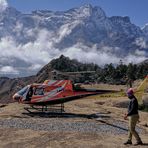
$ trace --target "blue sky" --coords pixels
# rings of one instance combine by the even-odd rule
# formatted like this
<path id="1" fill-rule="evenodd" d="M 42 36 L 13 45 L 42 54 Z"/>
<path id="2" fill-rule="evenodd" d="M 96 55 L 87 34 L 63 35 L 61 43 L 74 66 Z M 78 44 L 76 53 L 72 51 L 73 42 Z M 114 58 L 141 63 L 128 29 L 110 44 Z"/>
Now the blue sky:
<path id="1" fill-rule="evenodd" d="M 131 22 L 141 27 L 145 25 L 144 24 L 148 23 L 148 0 L 7 0 L 10 6 L 12 6 L 21 11 L 25 13 L 29 13 L 33 10 L 40 9 L 47 9 L 55 11 L 60 11 L 67 10 L 74 7 L 78 7 L 85 4 L 91 4 L 94 6 L 99 6 L 105 11 L 107 16 L 129 16 L 131 20 Z"/>

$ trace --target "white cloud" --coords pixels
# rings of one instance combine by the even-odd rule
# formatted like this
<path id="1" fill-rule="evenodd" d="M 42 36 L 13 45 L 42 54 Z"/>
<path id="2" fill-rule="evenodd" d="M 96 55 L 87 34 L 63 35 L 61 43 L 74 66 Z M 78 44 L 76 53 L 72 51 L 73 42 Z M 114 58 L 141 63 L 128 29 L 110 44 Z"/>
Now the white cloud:
<path id="1" fill-rule="evenodd" d="M 18 75 L 19 73 L 19 71 L 14 68 L 10 66 L 5 66 L 1 68 L 0 69 L 0 74 L 7 74 Z"/>
<path id="2" fill-rule="evenodd" d="M 8 6 L 7 0 L 0 0 L 0 12 L 3 12 Z"/>
<path id="3" fill-rule="evenodd" d="M 111 51 L 115 50 L 119 50 L 118 46 L 117 48 L 116 46 L 115 49 L 111 47 L 104 47 L 104 50 L 100 49 L 102 50 L 97 49 L 96 46 L 95 46 L 91 48 L 87 47 L 83 45 L 83 47 L 80 47 L 81 44 L 78 44 L 70 48 L 65 49 L 63 52 L 63 54 L 73 59 L 77 59 L 81 62 L 88 63 L 93 62 L 91 63 L 95 63 L 101 66 L 104 66 L 102 65 L 111 63 L 115 64 L 118 64 L 121 59 L 122 59 L 125 64 L 127 64 L 131 62 L 134 63 L 138 63 L 143 61 L 147 58 L 143 55 L 143 53 L 139 51 L 136 52 L 140 55 L 134 54 L 136 55 L 129 55 L 122 58 L 111 53 Z M 87 50 L 82 50 L 85 49 Z"/>
<path id="4" fill-rule="evenodd" d="M 10 36 L 4 37 L 6 38 L 1 38 L 0 43 L 0 62 L 4 59 L 15 59 L 19 59 L 25 61 L 25 62 L 30 64 L 26 70 L 34 72 L 38 71 L 41 67 L 48 63 L 48 62 L 54 58 L 57 58 L 62 54 L 71 58 L 79 60 L 81 62 L 88 63 L 92 62 L 97 64 L 99 65 L 103 65 L 109 63 L 111 63 L 118 64 L 121 58 L 111 53 L 121 50 L 117 47 L 114 47 L 116 48 L 106 46 L 101 48 L 102 49 L 98 49 L 97 45 L 94 45 L 91 47 L 86 46 L 81 43 L 77 43 L 77 44 L 69 48 L 67 48 L 63 50 L 56 48 L 55 47 L 55 43 L 57 43 L 61 37 L 56 37 L 54 32 L 50 32 L 45 29 L 39 30 L 37 28 L 31 29 L 27 29 L 26 27 L 26 34 L 28 34 L 28 36 L 35 36 L 36 40 L 33 42 L 28 42 L 25 44 L 18 44 L 14 38 Z M 123 58 L 123 62 L 128 64 L 130 62 L 137 63 L 142 61 L 145 60 L 145 54 L 143 51 L 137 50 L 136 51 L 134 55 L 129 55 Z M 17 74 L 22 71 L 17 67 L 11 67 L 11 63 L 10 61 L 10 64 L 5 66 L 1 65 L 2 67 L 0 70 L 0 72 L 7 73 L 12 73 Z M 16 28 L 21 30 L 23 26 L 19 23 L 17 23 Z M 60 35 L 63 37 L 68 35 L 69 34 L 64 32 Z"/>
<path id="5" fill-rule="evenodd" d="M 14 29 L 12 30 L 17 33 L 17 36 L 20 36 L 21 34 L 21 32 L 23 28 L 23 24 L 19 22 L 16 22 L 16 25 Z"/>
<path id="6" fill-rule="evenodd" d="M 32 66 L 28 68 L 29 70 L 34 71 L 38 70 L 43 67 L 42 66 L 41 64 L 33 64 L 35 65 L 30 65 Z"/>
<path id="7" fill-rule="evenodd" d="M 71 33 L 72 29 L 71 31 L 70 26 L 69 24 L 66 24 L 62 26 L 61 27 L 59 30 L 59 40 L 63 39 L 63 37 L 64 37 Z"/>
<path id="8" fill-rule="evenodd" d="M 113 55 L 109 53 L 98 51 L 96 49 L 92 49 L 92 47 L 90 51 L 90 48 L 88 52 L 88 50 L 86 51 L 82 50 L 82 48 L 80 47 L 75 46 L 64 50 L 63 54 L 73 59 L 77 59 L 82 62 L 87 63 L 95 63 L 99 65 L 103 65 L 107 63 L 118 63 L 120 59 Z M 89 47 L 84 47 L 87 48 Z"/>
<path id="9" fill-rule="evenodd" d="M 137 45 L 141 47 L 142 48 L 147 48 L 147 46 L 146 42 L 144 38 L 140 37 L 141 38 L 137 38 L 135 42 L 136 44 Z"/>
<path id="10" fill-rule="evenodd" d="M 146 52 L 141 50 L 136 49 L 138 50 L 135 51 L 135 55 L 140 56 L 145 56 L 146 54 Z"/>
<path id="11" fill-rule="evenodd" d="M 139 63 L 147 59 L 145 56 L 141 56 L 131 55 L 131 54 L 126 57 L 124 59 L 125 64 L 132 63 L 136 63 L 134 64 Z"/>
<path id="12" fill-rule="evenodd" d="M 57 56 L 61 53 L 59 49 L 55 49 L 53 45 L 53 43 L 51 35 L 53 34 L 44 29 L 41 30 L 37 32 L 35 37 L 38 38 L 33 42 L 28 42 L 25 44 L 18 44 L 14 38 L 10 36 L 5 37 L 1 38 L 0 43 L 0 61 L 8 59 L 10 61 L 12 60 L 10 59 L 19 59 L 24 61 L 32 65 L 31 67 L 28 67 L 28 70 L 33 72 L 33 71 L 35 72 L 40 69 L 40 68 L 46 64 L 51 60 Z M 3 67 L 5 68 L 0 71 L 2 72 L 9 73 L 9 69 L 12 70 L 10 67 L 6 70 L 4 69 L 9 67 Z M 35 29 L 29 30 L 30 32 L 30 34 L 35 34 L 33 33 L 37 30 Z M 22 28 L 22 25 L 18 23 L 15 29 L 18 28 Z M 21 69 L 17 67 L 15 67 L 15 70 L 21 71 Z M 11 66 L 11 62 L 9 62 L 9 65 L 6 66 Z M 15 73 L 17 71 L 14 71 L 14 72 Z"/>
<path id="13" fill-rule="evenodd" d="M 79 24 L 80 24 L 80 21 L 75 21 L 70 24 L 69 23 L 67 24 L 62 25 L 59 30 L 58 33 L 58 39 L 57 37 L 55 41 L 58 43 L 59 42 L 65 37 L 70 34 L 75 27 Z"/>
<path id="14" fill-rule="evenodd" d="M 41 30 L 37 36 L 37 40 L 34 42 L 29 42 L 23 45 L 21 44 L 18 45 L 13 38 L 9 36 L 1 39 L 0 42 L 0 58 L 5 57 L 10 58 L 12 57 L 24 60 L 24 61 L 29 62 L 33 64 L 45 64 L 49 62 L 50 59 L 51 61 L 52 55 L 53 52 L 53 56 L 54 54 L 54 50 L 53 50 L 52 54 L 49 49 L 51 49 L 51 44 L 52 43 L 48 42 L 48 35 L 46 31 L 42 30 Z"/>

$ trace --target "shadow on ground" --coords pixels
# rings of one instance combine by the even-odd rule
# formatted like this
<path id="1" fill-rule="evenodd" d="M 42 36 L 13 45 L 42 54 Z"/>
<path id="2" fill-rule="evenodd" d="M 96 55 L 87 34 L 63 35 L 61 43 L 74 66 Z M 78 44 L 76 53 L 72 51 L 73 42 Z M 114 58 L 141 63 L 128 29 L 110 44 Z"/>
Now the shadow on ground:
<path id="1" fill-rule="evenodd" d="M 143 143 L 142 146 L 148 146 L 148 143 Z"/>
<path id="2" fill-rule="evenodd" d="M 91 114 L 83 114 L 69 113 L 64 113 L 66 112 L 62 113 L 50 112 L 29 112 L 27 113 L 22 113 L 23 115 L 27 115 L 31 117 L 36 117 L 51 118 L 56 118 L 54 117 L 58 118 L 56 117 L 61 118 L 84 118 L 88 119 L 101 118 L 109 118 L 111 117 L 106 115 L 100 114 L 101 115 Z"/>

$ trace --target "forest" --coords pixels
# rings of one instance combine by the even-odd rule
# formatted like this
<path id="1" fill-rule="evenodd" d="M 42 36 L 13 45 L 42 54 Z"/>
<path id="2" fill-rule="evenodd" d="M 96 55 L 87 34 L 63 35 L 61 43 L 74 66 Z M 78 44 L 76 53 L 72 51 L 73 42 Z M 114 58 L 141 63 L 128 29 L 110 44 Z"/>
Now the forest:
<path id="1" fill-rule="evenodd" d="M 90 75 L 91 74 L 84 74 L 84 75 L 83 79 L 82 77 L 77 81 L 82 82 L 95 82 L 99 83 L 101 82 L 111 84 L 125 84 L 129 83 L 131 86 L 132 81 L 139 79 L 143 79 L 148 73 L 148 61 L 146 60 L 138 64 L 130 63 L 128 65 L 124 64 L 122 60 L 121 59 L 117 65 L 111 63 L 103 66 L 98 66 L 97 64 L 91 63 L 83 63 L 79 62 L 75 59 L 72 59 L 72 60 L 68 57 L 64 57 L 66 56 L 62 55 L 57 59 L 53 59 L 50 63 L 53 69 L 58 70 L 64 72 L 72 72 L 91 71 L 95 71 L 95 73 Z"/>

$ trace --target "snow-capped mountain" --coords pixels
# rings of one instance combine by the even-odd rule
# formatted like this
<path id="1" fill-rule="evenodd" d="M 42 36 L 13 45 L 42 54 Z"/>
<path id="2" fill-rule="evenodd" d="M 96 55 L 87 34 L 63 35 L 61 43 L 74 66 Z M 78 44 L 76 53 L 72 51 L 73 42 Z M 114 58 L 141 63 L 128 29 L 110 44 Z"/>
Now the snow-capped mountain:
<path id="1" fill-rule="evenodd" d="M 78 8 L 74 8 L 66 11 L 58 12 L 60 11 L 55 12 L 47 10 L 38 10 L 34 11 L 30 14 L 24 14 L 18 11 L 14 8 L 8 6 L 4 10 L 0 12 L 0 74 L 12 74 L 20 76 L 24 76 L 29 75 L 34 73 L 44 65 L 48 63 L 52 59 L 59 56 L 59 55 L 63 54 L 72 58 L 76 58 L 81 61 L 86 62 L 91 62 L 96 63 L 100 65 L 107 63 L 117 63 L 121 59 L 126 62 L 140 62 L 148 57 L 148 29 L 142 29 L 131 22 L 128 16 L 123 17 L 119 16 L 107 17 L 104 11 L 98 6 L 85 5 Z"/>
<path id="2" fill-rule="evenodd" d="M 146 36 L 148 40 L 148 24 L 146 24 L 142 29 L 143 32 Z"/>

